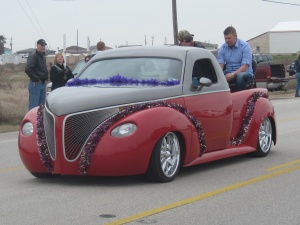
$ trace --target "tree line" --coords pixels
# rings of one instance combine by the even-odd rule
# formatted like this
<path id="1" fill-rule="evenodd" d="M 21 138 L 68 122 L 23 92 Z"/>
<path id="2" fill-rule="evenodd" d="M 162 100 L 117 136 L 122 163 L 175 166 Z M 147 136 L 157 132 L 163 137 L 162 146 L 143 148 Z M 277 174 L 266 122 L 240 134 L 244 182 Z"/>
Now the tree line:
<path id="1" fill-rule="evenodd" d="M 0 35 L 0 55 L 4 54 L 4 44 L 6 44 L 6 39 L 4 35 Z"/>

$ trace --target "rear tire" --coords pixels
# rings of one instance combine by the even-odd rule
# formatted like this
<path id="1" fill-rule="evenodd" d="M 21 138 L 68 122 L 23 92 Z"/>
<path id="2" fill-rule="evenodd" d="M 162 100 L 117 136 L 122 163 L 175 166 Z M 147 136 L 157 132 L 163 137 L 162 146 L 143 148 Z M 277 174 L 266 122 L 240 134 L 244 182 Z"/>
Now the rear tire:
<path id="1" fill-rule="evenodd" d="M 254 155 L 258 157 L 263 157 L 267 156 L 271 149 L 272 141 L 272 135 L 273 135 L 272 131 L 272 127 L 270 119 L 267 116 L 262 122 L 259 129 L 258 138 L 257 149 L 255 153 L 254 151 Z"/>
<path id="2" fill-rule="evenodd" d="M 150 161 L 146 175 L 149 180 L 162 183 L 167 182 L 174 180 L 179 171 L 181 158 L 181 150 L 179 141 L 177 136 L 174 132 L 169 132 L 159 139 L 154 148 Z"/>

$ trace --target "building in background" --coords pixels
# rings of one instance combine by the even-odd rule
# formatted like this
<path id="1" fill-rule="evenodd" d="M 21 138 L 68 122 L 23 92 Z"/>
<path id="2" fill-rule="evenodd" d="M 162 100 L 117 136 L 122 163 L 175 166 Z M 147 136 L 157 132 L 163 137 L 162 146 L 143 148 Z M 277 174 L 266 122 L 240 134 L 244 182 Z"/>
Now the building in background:
<path id="1" fill-rule="evenodd" d="M 259 35 L 247 41 L 252 48 L 253 52 L 261 53 L 280 54 L 296 54 L 300 49 L 300 21 L 293 21 L 289 22 L 281 22 L 277 24 L 274 28 L 269 31 Z"/>
<path id="2" fill-rule="evenodd" d="M 7 55 L 12 54 L 12 52 L 10 48 L 8 48 L 4 47 L 4 53 L 2 54 Z"/>
<path id="3" fill-rule="evenodd" d="M 27 55 L 27 56 L 29 55 L 37 49 L 35 48 L 30 48 L 22 50 L 16 52 L 16 54 L 23 55 Z M 51 55 L 55 54 L 55 52 L 57 51 L 53 50 L 46 49 L 45 53 L 47 54 L 45 55 Z"/>
<path id="4" fill-rule="evenodd" d="M 70 47 L 66 47 L 66 52 L 64 53 L 69 54 L 67 53 L 72 54 L 86 54 L 88 53 L 87 48 L 85 48 L 78 46 L 68 46 Z M 58 52 L 62 53 L 63 51 L 63 49 L 59 49 Z"/>

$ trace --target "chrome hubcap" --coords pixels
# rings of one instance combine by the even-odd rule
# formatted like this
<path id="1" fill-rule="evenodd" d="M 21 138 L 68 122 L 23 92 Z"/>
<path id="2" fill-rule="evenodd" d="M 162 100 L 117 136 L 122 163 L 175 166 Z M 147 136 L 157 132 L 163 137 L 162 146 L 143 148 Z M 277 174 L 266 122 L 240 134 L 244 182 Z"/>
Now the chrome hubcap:
<path id="1" fill-rule="evenodd" d="M 270 121 L 268 118 L 265 118 L 260 127 L 259 134 L 259 144 L 261 149 L 264 153 L 268 152 L 271 146 L 272 140 L 272 129 Z"/>
<path id="2" fill-rule="evenodd" d="M 165 176 L 170 177 L 172 177 L 176 172 L 178 168 L 180 159 L 180 147 L 179 142 L 177 136 L 173 133 L 167 133 L 164 137 L 161 146 L 160 157 L 161 167 L 163 172 Z"/>

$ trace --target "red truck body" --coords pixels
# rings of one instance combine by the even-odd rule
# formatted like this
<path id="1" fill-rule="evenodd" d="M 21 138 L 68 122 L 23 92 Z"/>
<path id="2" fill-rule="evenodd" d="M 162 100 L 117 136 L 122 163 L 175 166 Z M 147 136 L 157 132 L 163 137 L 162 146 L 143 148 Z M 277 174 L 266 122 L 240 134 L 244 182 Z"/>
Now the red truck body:
<path id="1" fill-rule="evenodd" d="M 286 84 L 290 79 L 285 76 L 286 73 L 285 68 L 283 64 L 272 64 L 268 65 L 266 64 L 264 65 L 257 65 L 255 76 L 256 84 L 256 86 L 262 88 L 266 88 L 270 91 L 279 90 L 284 90 L 284 87 Z"/>

